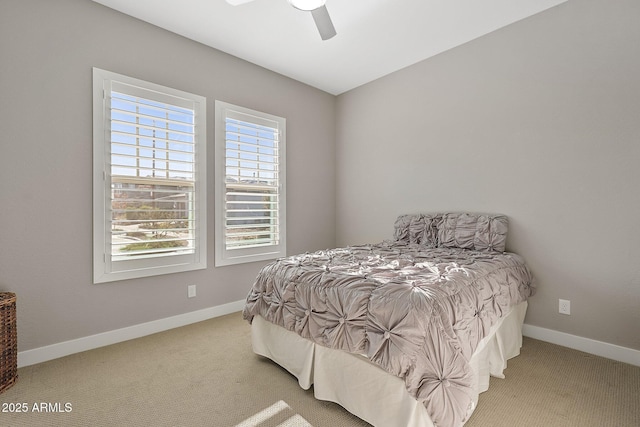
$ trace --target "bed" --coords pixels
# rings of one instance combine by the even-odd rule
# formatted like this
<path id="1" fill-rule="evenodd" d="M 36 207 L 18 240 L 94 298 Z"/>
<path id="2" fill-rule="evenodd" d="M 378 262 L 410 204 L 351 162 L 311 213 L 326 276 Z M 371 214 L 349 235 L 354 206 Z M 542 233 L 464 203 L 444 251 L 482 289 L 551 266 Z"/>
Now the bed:
<path id="1" fill-rule="evenodd" d="M 252 325 L 253 352 L 271 359 L 296 376 L 301 387 L 307 389 L 314 385 L 314 395 L 319 399 L 333 401 L 374 426 L 397 427 L 463 426 L 476 407 L 479 393 L 488 389 L 489 375 L 500 377 L 508 359 L 518 355 L 522 341 L 521 329 L 529 297 L 534 293 L 531 274 L 521 256 L 504 251 L 509 222 L 506 216 L 463 213 L 401 215 L 395 220 L 393 238 L 377 243 L 325 250 L 281 258 L 262 268 L 248 295 L 243 315 Z"/>

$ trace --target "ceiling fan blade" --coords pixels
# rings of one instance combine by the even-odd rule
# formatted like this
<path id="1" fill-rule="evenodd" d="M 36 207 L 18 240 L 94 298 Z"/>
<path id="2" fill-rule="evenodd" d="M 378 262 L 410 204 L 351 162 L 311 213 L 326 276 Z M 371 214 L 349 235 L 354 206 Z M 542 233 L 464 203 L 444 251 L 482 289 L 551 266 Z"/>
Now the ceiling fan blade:
<path id="1" fill-rule="evenodd" d="M 322 40 L 327 40 L 331 38 L 337 34 L 334 26 L 328 12 L 326 5 L 311 11 L 314 20 L 320 34 Z"/>
<path id="2" fill-rule="evenodd" d="M 247 3 L 252 1 L 254 0 L 226 0 L 227 3 L 231 5 L 235 6 Z"/>

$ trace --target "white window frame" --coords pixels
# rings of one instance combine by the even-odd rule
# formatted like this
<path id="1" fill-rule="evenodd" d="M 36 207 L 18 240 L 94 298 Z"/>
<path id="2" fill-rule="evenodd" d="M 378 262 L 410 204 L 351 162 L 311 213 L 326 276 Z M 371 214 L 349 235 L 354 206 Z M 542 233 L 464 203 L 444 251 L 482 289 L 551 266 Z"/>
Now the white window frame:
<path id="1" fill-rule="evenodd" d="M 284 118 L 216 100 L 215 105 L 216 125 L 215 145 L 215 266 L 223 266 L 275 259 L 286 255 L 286 122 Z M 279 136 L 278 140 L 277 199 L 278 243 L 246 248 L 227 248 L 227 214 L 226 210 L 227 202 L 226 164 L 227 160 L 227 142 L 226 121 L 228 117 L 242 117 L 242 119 L 255 124 L 274 126 L 278 129 Z"/>
<path id="2" fill-rule="evenodd" d="M 202 269 L 207 267 L 206 164 L 206 98 L 201 96 L 155 84 L 93 67 L 93 191 L 94 283 L 101 283 Z M 175 253 L 134 257 L 125 260 L 111 254 L 112 239 L 111 208 L 112 188 L 111 165 L 111 92 L 115 87 L 118 91 L 173 105 L 186 106 L 194 111 L 195 130 L 194 141 L 194 163 L 193 198 L 191 202 L 195 204 L 192 214 L 194 223 L 193 242 L 190 253 Z"/>

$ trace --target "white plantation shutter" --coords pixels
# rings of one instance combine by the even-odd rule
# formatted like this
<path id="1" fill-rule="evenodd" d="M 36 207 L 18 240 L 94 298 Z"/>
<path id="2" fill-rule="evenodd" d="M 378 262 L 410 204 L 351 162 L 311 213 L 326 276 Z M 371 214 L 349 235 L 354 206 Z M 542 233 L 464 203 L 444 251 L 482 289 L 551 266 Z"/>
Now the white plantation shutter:
<path id="1" fill-rule="evenodd" d="M 225 121 L 226 133 L 225 143 L 226 147 L 225 189 L 226 197 L 225 205 L 226 249 L 232 249 L 277 244 L 279 240 L 279 226 L 278 203 L 279 190 L 278 181 L 278 162 L 279 133 L 276 123 L 257 124 L 249 121 L 241 115 L 230 111 Z"/>
<path id="2" fill-rule="evenodd" d="M 224 103 L 216 102 L 218 132 L 216 139 L 218 170 L 217 178 L 219 204 L 216 214 L 217 233 L 216 264 L 223 265 L 267 259 L 283 256 L 285 252 L 285 179 L 285 159 L 284 119 Z"/>
<path id="3" fill-rule="evenodd" d="M 95 169 L 102 165 L 101 186 L 104 194 L 94 198 L 95 210 L 104 213 L 97 225 L 103 231 L 93 233 L 103 235 L 104 239 L 97 238 L 96 252 L 103 251 L 102 262 L 94 261 L 99 277 L 93 279 L 98 282 L 204 268 L 205 223 L 203 189 L 206 180 L 199 177 L 203 170 L 205 143 L 204 135 L 205 105 L 204 98 L 96 69 L 102 93 L 103 126 L 98 133 L 105 139 L 95 144 L 103 146 L 103 157 L 95 162 Z"/>

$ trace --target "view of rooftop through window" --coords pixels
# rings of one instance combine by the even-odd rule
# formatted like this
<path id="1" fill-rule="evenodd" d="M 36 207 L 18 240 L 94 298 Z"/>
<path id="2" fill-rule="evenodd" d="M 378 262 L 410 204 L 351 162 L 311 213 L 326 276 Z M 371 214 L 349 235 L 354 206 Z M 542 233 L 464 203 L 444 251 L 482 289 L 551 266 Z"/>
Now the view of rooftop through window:
<path id="1" fill-rule="evenodd" d="M 122 258 L 156 256 L 164 254 L 185 253 L 193 252 L 194 232 L 194 168 L 195 162 L 194 111 L 185 108 L 112 91 L 111 96 L 111 195 L 112 253 L 114 259 Z"/>

